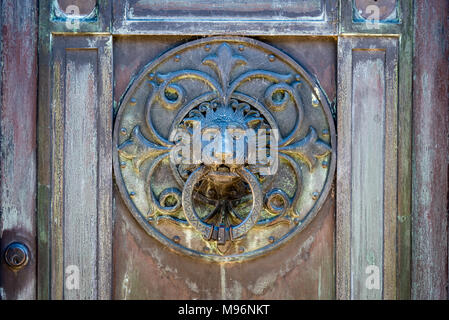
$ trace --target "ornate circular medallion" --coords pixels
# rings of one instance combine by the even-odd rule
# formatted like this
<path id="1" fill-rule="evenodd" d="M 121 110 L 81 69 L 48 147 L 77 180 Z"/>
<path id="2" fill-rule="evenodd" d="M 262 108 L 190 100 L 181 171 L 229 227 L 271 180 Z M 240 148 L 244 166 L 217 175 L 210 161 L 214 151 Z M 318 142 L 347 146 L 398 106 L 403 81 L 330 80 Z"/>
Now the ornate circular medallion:
<path id="1" fill-rule="evenodd" d="M 253 39 L 237 37 L 212 37 L 186 43 L 166 53 L 146 66 L 138 78 L 134 80 L 123 99 L 115 121 L 114 136 L 114 169 L 119 189 L 130 211 L 145 230 L 164 244 L 178 251 L 216 261 L 236 261 L 266 253 L 301 231 L 314 217 L 329 193 L 335 170 L 335 130 L 329 106 L 322 90 L 300 65 L 277 49 Z"/>

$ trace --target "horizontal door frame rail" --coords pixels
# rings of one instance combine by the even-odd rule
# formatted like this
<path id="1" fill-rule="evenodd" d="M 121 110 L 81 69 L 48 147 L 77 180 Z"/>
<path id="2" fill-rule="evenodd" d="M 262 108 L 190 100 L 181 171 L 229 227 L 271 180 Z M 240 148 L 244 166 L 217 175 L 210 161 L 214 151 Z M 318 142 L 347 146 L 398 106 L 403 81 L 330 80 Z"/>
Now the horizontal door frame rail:
<path id="1" fill-rule="evenodd" d="M 395 269 L 391 274 L 395 275 L 392 283 L 384 293 L 383 298 L 409 298 L 410 294 L 411 170 L 411 139 L 412 135 L 411 116 L 411 72 L 413 35 L 412 30 L 413 0 L 390 0 L 395 5 L 391 14 L 376 26 L 372 25 L 369 18 L 362 20 L 358 13 L 358 5 L 364 1 L 331 0 L 325 1 L 322 21 L 306 21 L 299 19 L 291 23 L 292 17 L 282 21 L 265 18 L 255 21 L 244 19 L 238 23 L 205 17 L 197 20 L 146 17 L 142 19 L 128 19 L 123 10 L 110 0 L 97 0 L 93 13 L 85 17 L 73 17 L 55 14 L 55 4 L 57 0 L 39 1 L 39 83 L 38 158 L 38 242 L 39 250 L 38 281 L 38 298 L 62 297 L 60 289 L 52 288 L 49 273 L 52 263 L 50 252 L 52 231 L 51 226 L 54 222 L 49 215 L 55 202 L 52 180 L 51 144 L 47 144 L 53 135 L 52 112 L 52 93 L 50 89 L 55 73 L 51 66 L 53 62 L 53 46 L 55 39 L 64 37 L 68 47 L 72 47 L 70 41 L 77 42 L 81 36 L 88 42 L 96 39 L 116 36 L 165 34 L 190 35 L 236 34 L 249 36 L 270 35 L 321 36 L 334 37 L 341 43 L 351 42 L 350 38 L 387 38 L 396 40 L 396 57 L 398 65 L 397 78 L 397 134 L 397 154 L 392 156 L 397 167 L 397 210 L 388 216 L 392 225 L 384 227 L 395 232 L 388 237 L 398 239 L 391 248 L 397 248 L 398 254 L 396 261 L 389 260 Z M 345 277 L 349 276 L 348 269 L 341 270 L 339 263 L 346 256 L 341 256 L 341 248 L 337 248 L 337 298 L 351 298 L 351 294 Z M 337 212 L 337 230 L 341 230 L 341 216 Z M 102 297 L 106 298 L 110 297 L 110 288 L 103 291 Z M 112 42 L 105 46 L 112 50 Z M 337 246 L 341 243 L 337 234 Z M 392 219 L 395 215 L 399 223 Z M 112 97 L 110 103 L 112 114 Z M 108 229 L 112 222 L 108 221 Z"/>
<path id="2" fill-rule="evenodd" d="M 379 17 L 376 21 L 376 10 L 370 15 L 372 8 L 363 4 L 368 1 L 350 0 L 302 0 L 295 8 L 293 4 L 291 10 L 297 10 L 296 15 L 292 17 L 275 7 L 269 9 L 258 7 L 240 16 L 232 0 L 228 5 L 217 9 L 215 15 L 204 13 L 201 7 L 192 7 L 192 2 L 187 0 L 183 3 L 177 2 L 178 8 L 170 8 L 166 10 L 153 9 L 157 2 L 152 3 L 152 8 L 141 8 L 133 6 L 129 0 L 97 0 L 96 5 L 91 13 L 84 16 L 75 17 L 65 14 L 65 10 L 58 5 L 58 0 L 44 0 L 40 6 L 40 14 L 50 18 L 46 22 L 49 32 L 56 33 L 110 33 L 114 35 L 230 35 L 235 34 L 248 36 L 277 35 L 305 35 L 336 36 L 344 34 L 365 34 L 374 36 L 401 35 L 408 26 L 411 4 L 412 0 L 389 0 L 390 6 L 379 6 Z M 138 12 L 151 11 L 148 16 L 138 16 Z M 366 12 L 363 18 L 358 12 Z M 196 13 L 200 18 L 192 18 Z M 74 5 L 80 0 L 73 0 Z M 258 16 L 251 19 L 251 14 Z M 192 8 L 187 11 L 187 6 Z"/>

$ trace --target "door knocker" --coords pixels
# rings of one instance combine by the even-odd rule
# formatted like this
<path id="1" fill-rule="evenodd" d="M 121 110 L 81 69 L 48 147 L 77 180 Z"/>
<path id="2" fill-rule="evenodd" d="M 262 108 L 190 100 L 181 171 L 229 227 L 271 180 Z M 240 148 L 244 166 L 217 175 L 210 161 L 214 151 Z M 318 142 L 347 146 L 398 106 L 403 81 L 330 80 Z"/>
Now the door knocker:
<path id="1" fill-rule="evenodd" d="M 297 63 L 285 54 L 266 44 L 252 39 L 239 37 L 210 37 L 190 42 L 170 50 L 146 66 L 129 88 L 121 102 L 114 127 L 114 169 L 119 189 L 130 211 L 146 231 L 167 246 L 187 254 L 217 261 L 235 261 L 257 256 L 272 250 L 299 232 L 313 219 L 329 192 L 335 169 L 335 130 L 329 106 L 323 91 L 314 79 Z"/>

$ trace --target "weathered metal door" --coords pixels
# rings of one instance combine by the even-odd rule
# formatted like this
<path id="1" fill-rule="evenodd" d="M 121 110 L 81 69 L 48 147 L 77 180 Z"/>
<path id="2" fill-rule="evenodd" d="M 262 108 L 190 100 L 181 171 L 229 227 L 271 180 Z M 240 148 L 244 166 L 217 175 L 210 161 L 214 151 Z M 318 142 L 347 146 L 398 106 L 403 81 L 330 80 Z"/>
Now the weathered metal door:
<path id="1" fill-rule="evenodd" d="M 3 273 L 6 278 L 27 274 L 33 282 L 16 281 L 17 293 L 53 299 L 387 299 L 410 298 L 412 82 L 412 1 L 408 0 L 186 1 L 104 0 L 51 0 L 39 2 L 39 90 L 38 107 L 37 220 L 23 218 L 33 226 L 23 236 L 13 232 L 1 247 L 10 254 Z M 12 298 L 16 291 L 4 292 L 5 298 Z M 14 240 L 25 246 L 7 247 Z M 28 12 L 36 14 L 34 2 Z"/>

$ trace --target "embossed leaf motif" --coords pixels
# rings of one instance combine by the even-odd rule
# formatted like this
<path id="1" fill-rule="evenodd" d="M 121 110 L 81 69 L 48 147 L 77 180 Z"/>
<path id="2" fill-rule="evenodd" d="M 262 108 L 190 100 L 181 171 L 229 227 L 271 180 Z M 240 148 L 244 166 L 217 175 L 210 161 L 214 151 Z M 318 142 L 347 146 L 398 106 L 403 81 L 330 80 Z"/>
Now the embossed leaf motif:
<path id="1" fill-rule="evenodd" d="M 308 135 L 303 139 L 295 143 L 285 146 L 279 148 L 279 151 L 286 154 L 295 155 L 299 157 L 302 161 L 306 163 L 311 172 L 316 165 L 317 159 L 323 158 L 327 156 L 331 151 L 330 146 L 325 143 L 318 138 L 316 131 L 313 127 L 310 127 Z"/>
<path id="2" fill-rule="evenodd" d="M 247 60 L 242 56 L 234 53 L 231 47 L 226 43 L 220 45 L 217 51 L 217 53 L 213 53 L 207 56 L 203 59 L 202 63 L 209 66 L 213 68 L 220 80 L 222 87 L 223 92 L 225 92 L 229 84 L 231 72 L 238 66 L 247 64 Z"/>
<path id="3" fill-rule="evenodd" d="M 138 173 L 142 164 L 145 161 L 156 155 L 169 152 L 171 149 L 154 143 L 150 141 L 142 134 L 139 126 L 136 126 L 133 130 L 129 139 L 119 146 L 119 151 L 121 155 L 125 158 L 133 161 L 133 167 Z"/>
<path id="4" fill-rule="evenodd" d="M 117 147 L 121 159 L 131 161 L 135 172 L 144 178 L 149 202 L 152 206 L 148 215 L 157 221 L 168 220 L 183 226 L 191 226 L 207 241 L 216 243 L 215 253 L 225 255 L 231 242 L 241 239 L 256 225 L 269 227 L 282 222 L 291 224 L 294 218 L 300 216 L 297 205 L 302 189 L 303 178 L 300 162 L 304 163 L 312 175 L 318 161 L 332 153 L 332 147 L 319 138 L 316 129 L 311 125 L 306 135 L 300 138 L 305 107 L 300 96 L 298 75 L 276 73 L 268 70 L 248 68 L 248 59 L 234 51 L 230 43 L 222 42 L 216 48 L 215 52 L 207 53 L 200 62 L 212 69 L 216 76 L 196 69 L 182 69 L 162 74 L 158 73 L 152 75 L 150 84 L 153 89 L 146 103 L 145 114 L 148 137 L 143 134 L 139 125 L 135 126 L 128 138 Z M 156 169 L 178 145 L 158 133 L 153 124 L 151 114 L 153 106 L 161 106 L 178 114 L 173 121 L 172 128 L 182 127 L 190 130 L 197 124 L 203 129 L 216 128 L 223 130 L 230 128 L 254 129 L 267 128 L 277 131 L 278 125 L 273 113 L 285 111 L 289 104 L 296 109 L 296 123 L 290 133 L 278 141 L 276 145 L 268 144 L 267 152 L 278 152 L 279 157 L 284 159 L 294 173 L 296 184 L 294 194 L 290 197 L 286 191 L 273 185 L 273 177 L 261 175 L 256 171 L 262 164 L 251 165 L 246 157 L 241 164 L 231 163 L 223 156 L 221 164 L 207 164 L 201 161 L 193 164 L 171 165 L 173 174 L 181 190 L 174 186 L 164 189 L 157 196 L 152 189 L 152 177 Z M 188 94 L 181 83 L 187 79 L 202 82 L 209 89 L 198 97 L 187 99 Z M 265 92 L 263 99 L 254 98 L 237 90 L 241 85 L 256 79 L 264 80 L 257 83 Z M 216 208 L 200 217 L 195 208 L 200 203 Z M 246 203 L 251 206 L 250 211 L 239 211 Z M 141 166 L 150 160 L 146 171 L 141 171 Z M 263 216 L 262 211 L 269 213 Z"/>

